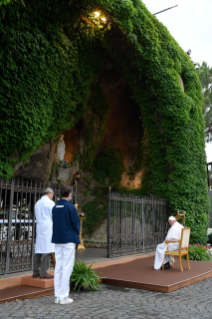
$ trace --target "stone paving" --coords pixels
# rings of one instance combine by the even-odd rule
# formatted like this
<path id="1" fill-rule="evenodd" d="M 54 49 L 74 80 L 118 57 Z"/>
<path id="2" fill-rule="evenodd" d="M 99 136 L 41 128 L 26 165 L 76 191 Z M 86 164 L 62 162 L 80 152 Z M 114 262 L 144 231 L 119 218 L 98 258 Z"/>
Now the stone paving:
<path id="1" fill-rule="evenodd" d="M 100 319 L 131 318 L 146 318 L 181 319 L 188 318 L 193 319 L 197 318 L 206 319 L 212 318 L 212 278 L 168 294 L 157 292 L 153 292 L 137 289 L 132 289 L 107 285 L 103 285 L 103 290 L 100 292 L 85 292 L 77 293 L 71 292 L 70 296 L 75 300 L 71 305 L 62 305 L 54 304 L 54 296 L 43 297 L 34 299 L 29 299 L 11 302 L 0 305 L 0 318 L 21 319 L 67 319 L 71 318 L 80 319 Z"/>

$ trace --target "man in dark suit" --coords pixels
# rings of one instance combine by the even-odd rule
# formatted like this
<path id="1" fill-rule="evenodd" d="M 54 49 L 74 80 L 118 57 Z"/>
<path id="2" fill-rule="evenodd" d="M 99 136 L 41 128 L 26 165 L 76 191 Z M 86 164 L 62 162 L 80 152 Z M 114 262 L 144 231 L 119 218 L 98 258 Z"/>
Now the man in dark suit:
<path id="1" fill-rule="evenodd" d="M 69 297 L 70 283 L 70 277 L 72 273 L 74 264 L 75 256 L 76 245 L 80 243 L 79 237 L 80 225 L 80 220 L 75 207 L 70 201 L 72 197 L 72 186 L 61 186 L 61 194 L 62 198 L 54 207 L 52 212 L 53 218 L 53 232 L 52 243 L 55 243 L 55 254 L 56 264 L 54 278 L 55 299 L 55 303 L 65 304 L 69 304 L 74 301 Z"/>

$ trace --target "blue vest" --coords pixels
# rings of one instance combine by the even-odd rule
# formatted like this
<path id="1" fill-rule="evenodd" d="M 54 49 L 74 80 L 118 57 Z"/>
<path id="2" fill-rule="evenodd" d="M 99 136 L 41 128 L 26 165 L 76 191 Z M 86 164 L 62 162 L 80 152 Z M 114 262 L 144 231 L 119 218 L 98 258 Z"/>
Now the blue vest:
<path id="1" fill-rule="evenodd" d="M 79 235 L 80 227 L 81 225 L 79 217 L 76 210 L 75 206 L 67 200 L 61 199 L 54 207 L 52 211 L 53 221 L 53 230 L 52 243 L 58 244 L 71 243 L 80 244 Z"/>

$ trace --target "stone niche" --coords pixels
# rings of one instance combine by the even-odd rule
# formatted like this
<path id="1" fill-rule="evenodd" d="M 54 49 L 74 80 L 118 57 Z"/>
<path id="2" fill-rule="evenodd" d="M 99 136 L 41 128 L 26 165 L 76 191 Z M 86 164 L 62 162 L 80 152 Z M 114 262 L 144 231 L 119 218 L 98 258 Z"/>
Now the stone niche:
<path id="1" fill-rule="evenodd" d="M 141 187 L 141 171 L 137 173 L 133 181 L 131 181 L 127 173 L 129 168 L 133 163 L 135 159 L 134 157 L 136 152 L 140 147 L 143 132 L 140 109 L 138 105 L 133 98 L 133 93 L 127 81 L 123 79 L 123 77 L 112 65 L 109 73 L 101 80 L 100 85 L 106 101 L 109 107 L 107 121 L 105 124 L 105 131 L 100 144 L 99 149 L 117 148 L 121 151 L 126 172 L 123 173 L 121 183 L 121 187 L 132 188 L 137 188 Z"/>
<path id="2" fill-rule="evenodd" d="M 55 160 L 57 168 L 57 175 L 55 172 L 54 177 L 55 179 L 60 181 L 62 184 L 67 185 L 73 184 L 73 179 L 74 175 L 79 169 L 79 164 L 80 163 L 72 161 L 74 160 L 74 155 L 78 153 L 79 151 L 79 131 L 77 127 L 75 127 L 70 130 L 65 131 L 63 132 L 62 137 L 64 148 L 64 153 L 62 150 L 62 157 L 64 158 L 58 158 L 58 156 L 60 145 L 60 138 L 57 144 L 56 151 Z"/>
<path id="3" fill-rule="evenodd" d="M 45 143 L 42 147 L 36 150 L 30 157 L 29 161 L 24 163 L 22 162 L 15 166 L 14 175 L 14 176 L 18 176 L 26 178 L 30 178 L 42 180 L 46 182 L 48 181 L 51 173 L 52 164 L 54 159 L 56 145 L 57 145 L 56 141 L 53 142 Z"/>
<path id="4" fill-rule="evenodd" d="M 54 165 L 54 169 L 58 174 L 54 173 L 52 177 L 60 180 L 64 184 L 72 184 L 73 176 L 79 168 L 78 163 L 74 166 L 73 161 L 74 155 L 78 153 L 79 149 L 79 132 L 77 127 L 68 130 L 63 132 L 63 138 L 65 151 L 64 156 L 64 163 L 60 164 L 64 164 L 65 167 L 60 167 L 59 163 L 58 154 L 58 145 L 60 138 L 59 136 L 54 142 L 46 143 L 40 148 L 35 151 L 30 157 L 29 161 L 25 163 L 22 162 L 15 166 L 15 171 L 14 176 L 43 180 L 44 182 L 48 182 L 52 173 L 52 168 Z M 56 165 L 58 167 L 56 170 Z"/>

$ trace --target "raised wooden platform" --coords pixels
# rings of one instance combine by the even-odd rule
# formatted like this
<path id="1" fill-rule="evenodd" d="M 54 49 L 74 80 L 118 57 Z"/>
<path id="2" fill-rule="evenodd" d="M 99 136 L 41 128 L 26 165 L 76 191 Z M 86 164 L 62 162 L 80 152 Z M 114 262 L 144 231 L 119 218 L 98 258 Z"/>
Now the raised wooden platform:
<path id="1" fill-rule="evenodd" d="M 175 267 L 167 270 L 154 270 L 153 266 L 154 264 L 154 255 L 147 255 L 140 257 L 134 257 L 94 264 L 93 267 L 100 276 L 104 277 L 103 282 L 107 284 L 148 290 L 164 292 L 168 293 L 206 279 L 212 277 L 212 263 L 208 262 L 190 261 L 191 270 L 188 270 L 185 259 L 182 263 L 184 271 L 180 272 L 179 261 L 176 257 Z"/>
<path id="2" fill-rule="evenodd" d="M 53 279 L 40 280 L 39 278 L 32 278 L 32 275 L 26 275 L 24 276 L 17 276 L 1 279 L 0 280 L 0 304 L 5 302 L 24 299 L 34 298 L 43 296 L 52 295 L 54 294 L 54 288 Z M 54 271 L 51 270 L 47 272 L 50 273 L 48 274 L 54 275 Z M 46 283 L 43 281 L 49 281 L 48 283 L 46 282 Z M 33 285 L 29 285 L 30 283 L 32 284 L 33 282 Z M 27 284 L 22 284 L 25 282 Z M 40 281 L 40 283 L 37 282 Z"/>
<path id="3" fill-rule="evenodd" d="M 26 299 L 30 299 L 44 296 L 53 295 L 54 293 L 54 289 L 52 288 L 45 289 L 23 285 L 19 285 L 10 287 L 0 289 L 0 304 L 3 303 L 16 300 Z"/>
<path id="4" fill-rule="evenodd" d="M 153 266 L 154 262 L 154 255 L 148 255 L 144 256 L 132 257 L 97 263 L 93 265 L 93 269 L 101 276 L 104 277 L 103 282 L 107 284 L 156 291 L 164 292 L 168 293 L 206 279 L 212 277 L 212 262 L 204 262 L 190 261 L 191 270 L 187 269 L 186 261 L 183 260 L 183 266 L 184 272 L 181 272 L 179 267 L 178 258 L 176 258 L 175 267 L 168 270 L 154 270 Z M 40 297 L 54 294 L 53 283 L 53 279 L 42 280 L 38 279 L 33 279 L 31 274 L 27 276 L 19 276 L 0 280 L 0 303 L 16 300 Z M 53 270 L 48 272 L 53 275 Z M 26 280 L 28 284 L 23 284 Z M 29 286 L 30 282 L 34 286 Z"/>
<path id="5" fill-rule="evenodd" d="M 46 289 L 55 287 L 54 286 L 54 279 L 47 279 L 33 278 L 33 276 L 31 275 L 29 276 L 23 276 L 21 280 L 21 285 L 25 285 L 35 287 Z"/>

